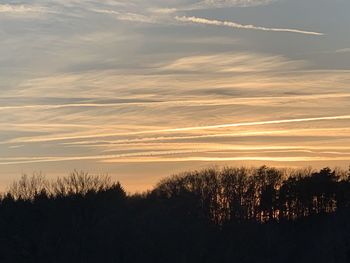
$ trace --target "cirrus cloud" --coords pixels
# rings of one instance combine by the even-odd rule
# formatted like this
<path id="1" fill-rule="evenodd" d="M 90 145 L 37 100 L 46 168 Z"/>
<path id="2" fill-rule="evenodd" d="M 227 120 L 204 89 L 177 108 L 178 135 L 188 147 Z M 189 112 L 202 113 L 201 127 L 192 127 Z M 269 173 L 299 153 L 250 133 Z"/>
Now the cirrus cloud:
<path id="1" fill-rule="evenodd" d="M 0 13 L 11 15 L 33 15 L 43 13 L 55 13 L 54 11 L 47 8 L 48 7 L 33 5 L 13 4 L 0 4 Z"/>

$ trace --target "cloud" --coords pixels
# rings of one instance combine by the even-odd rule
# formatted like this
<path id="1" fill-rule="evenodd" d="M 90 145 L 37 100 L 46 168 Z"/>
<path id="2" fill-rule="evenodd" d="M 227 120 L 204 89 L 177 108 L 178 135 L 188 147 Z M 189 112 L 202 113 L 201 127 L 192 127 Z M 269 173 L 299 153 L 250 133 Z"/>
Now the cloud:
<path id="1" fill-rule="evenodd" d="M 54 11 L 47 8 L 48 7 L 32 5 L 14 4 L 0 4 L 0 13 L 15 15 L 33 15 L 43 13 L 55 13 Z"/>
<path id="2" fill-rule="evenodd" d="M 169 71 L 192 72 L 210 72 L 211 74 L 216 73 L 229 73 L 238 72 L 240 73 L 255 72 L 279 71 L 282 67 L 285 70 L 298 69 L 303 65 L 303 61 L 292 61 L 280 56 L 272 56 L 249 53 L 220 53 L 222 54 L 209 55 L 189 56 L 177 59 L 176 60 L 161 68 L 161 70 Z"/>
<path id="3" fill-rule="evenodd" d="M 307 161 L 346 160 L 350 160 L 349 152 L 321 152 L 313 151 L 314 149 L 319 150 L 327 149 L 329 148 L 315 147 L 283 146 L 264 146 L 260 147 L 252 146 L 235 147 L 231 148 L 228 145 L 227 149 L 220 149 L 218 150 L 208 149 L 170 150 L 162 150 L 144 151 L 131 153 L 91 155 L 79 156 L 55 156 L 33 157 L 16 157 L 0 158 L 0 165 L 11 165 L 20 164 L 43 163 L 60 162 L 75 161 L 98 161 L 106 163 L 123 162 L 123 163 L 148 162 L 172 162 L 195 161 L 215 162 L 222 161 L 268 161 L 289 162 L 293 162 L 297 161 L 302 162 Z M 271 156 L 267 155 L 263 156 L 260 154 L 275 153 L 294 153 L 303 153 L 316 154 L 316 156 L 290 156 L 286 157 L 280 156 Z M 338 157 L 330 156 L 320 156 L 319 153 L 331 155 L 343 155 Z M 246 154 L 254 153 L 255 156 L 247 156 L 243 155 L 247 150 Z M 231 156 L 225 156 L 221 157 L 220 154 L 229 154 Z M 348 147 L 343 147 L 342 150 L 348 150 Z M 212 154 L 219 154 L 218 156 L 212 156 Z M 176 157 L 178 155 L 184 155 L 186 156 Z M 238 155 L 233 157 L 232 154 Z M 197 156 L 194 154 L 202 154 Z"/>
<path id="4" fill-rule="evenodd" d="M 339 49 L 334 52 L 336 53 L 350 53 L 350 48 L 342 48 L 344 49 Z"/>
<path id="5" fill-rule="evenodd" d="M 339 146 L 350 146 L 350 119 L 333 118 L 350 115 L 349 72 L 346 57 L 346 35 L 337 30 L 343 25 L 330 19 L 337 12 L 322 9 L 311 17 L 298 16 L 298 21 L 291 19 L 296 13 L 301 14 L 313 4 L 282 1 L 275 5 L 254 8 L 254 6 L 271 4 L 275 1 L 243 0 L 90 0 L 86 1 L 76 0 L 6 0 L 0 2 L 1 29 L 0 70 L 3 74 L 0 85 L 0 156 L 7 158 L 25 158 L 1 160 L 13 164 L 2 167 L 0 178 L 37 169 L 61 174 L 78 166 L 126 176 L 139 174 L 146 181 L 147 175 L 166 174 L 191 167 L 197 169 L 196 163 L 180 164 L 153 164 L 154 171 L 150 170 L 151 165 L 127 164 L 144 160 L 145 162 L 210 161 L 265 158 L 297 158 L 307 165 L 307 156 L 328 158 L 327 153 L 349 152 L 349 149 L 337 151 Z M 237 25 L 244 30 L 276 30 L 258 26 L 297 28 L 323 32 L 333 32 L 332 38 L 308 35 L 268 33 L 261 31 L 244 31 L 252 34 L 229 34 Z M 232 26 L 225 29 L 209 24 L 198 31 L 199 21 L 176 21 L 176 17 L 203 17 L 205 24 L 211 18 L 216 19 L 221 26 Z M 306 148 L 303 153 L 277 148 L 283 145 Z M 158 152 L 163 146 L 164 156 L 137 156 L 142 152 Z M 320 145 L 328 149 L 322 153 L 308 153 L 307 150 Z M 229 12 L 233 21 L 254 25 L 224 24 Z M 329 50 L 332 42 L 336 48 L 326 56 L 318 54 L 318 50 Z M 191 153 L 191 149 L 211 149 L 211 153 Z M 268 153 L 260 151 L 267 146 L 274 147 Z M 173 150 L 186 152 L 165 156 Z M 59 15 L 46 15 L 57 10 Z M 112 162 L 108 165 L 99 163 L 108 160 Z M 124 164 L 112 164 L 114 159 Z M 212 26 L 211 34 L 205 30 Z M 327 11 L 331 12 L 328 17 L 323 14 Z"/>
<path id="6" fill-rule="evenodd" d="M 87 134 L 85 135 L 81 134 L 77 135 L 51 136 L 47 137 L 43 136 L 36 137 L 22 138 L 16 138 L 8 141 L 5 143 L 18 143 L 39 142 L 43 142 L 71 140 L 93 138 L 102 138 L 116 136 L 150 134 L 169 133 L 182 132 L 197 131 L 217 129 L 232 128 L 254 126 L 297 123 L 307 122 L 324 121 L 342 120 L 346 120 L 350 119 L 350 115 L 344 115 L 342 116 L 331 116 L 321 117 L 305 118 L 291 119 L 275 120 L 265 121 L 245 122 L 231 123 L 215 125 L 184 127 L 165 129 L 151 130 L 141 131 L 122 133 L 105 133 Z"/>
<path id="7" fill-rule="evenodd" d="M 169 15 L 176 13 L 189 11 L 193 10 L 208 9 L 228 7 L 247 7 L 267 4 L 276 1 L 274 0 L 206 0 L 193 3 L 190 1 L 174 1 L 166 4 L 155 1 L 151 1 L 147 4 L 140 3 L 131 1 L 127 4 L 112 5 L 108 5 L 109 9 L 90 8 L 89 11 L 97 13 L 112 15 L 118 20 L 145 23 L 158 23 L 173 24 L 173 18 Z"/>
<path id="8" fill-rule="evenodd" d="M 0 158 L 0 165 L 26 164 L 31 163 L 57 162 L 75 161 L 90 160 L 103 160 L 113 158 L 137 157 L 151 156 L 155 156 L 172 155 L 181 154 L 196 153 L 201 151 L 193 150 L 180 150 L 176 151 L 157 151 L 141 152 L 121 154 L 104 155 L 78 156 L 56 156 L 34 157 L 28 157 Z"/>
<path id="9" fill-rule="evenodd" d="M 155 7 L 157 8 L 150 8 L 147 10 L 153 13 L 165 15 L 163 14 L 170 14 L 174 13 L 178 11 L 178 9 L 174 8 L 159 8 Z"/>
<path id="10" fill-rule="evenodd" d="M 156 18 L 152 16 L 146 15 L 140 13 L 126 12 L 122 12 L 113 10 L 103 9 L 90 9 L 90 11 L 97 13 L 112 15 L 117 19 L 119 20 L 126 21 L 134 22 L 147 23 L 155 23 L 157 22 Z"/>
<path id="11" fill-rule="evenodd" d="M 189 157 L 184 157 L 162 158 L 147 158 L 123 159 L 124 158 L 118 159 L 106 159 L 101 162 L 108 163 L 143 163 L 156 162 L 156 163 L 167 162 L 217 162 L 246 161 L 261 161 L 265 162 L 269 161 L 274 162 L 318 162 L 322 161 L 324 162 L 329 161 L 327 162 L 334 161 L 350 161 L 350 156 L 336 157 L 324 157 L 320 156 L 314 157 L 303 156 L 295 157 L 279 157 L 263 156 L 231 157 L 216 157 L 194 156 Z"/>
<path id="12" fill-rule="evenodd" d="M 221 26 L 240 29 L 255 30 L 265 31 L 280 32 L 294 33 L 320 36 L 325 35 L 322 33 L 309 31 L 305 31 L 296 29 L 278 28 L 270 28 L 252 25 L 245 25 L 230 21 L 211 20 L 209 19 L 191 16 L 192 17 L 184 16 L 177 16 L 174 18 L 178 21 L 182 22 L 186 22 L 198 24 L 210 25 L 217 26 Z"/>
<path id="13" fill-rule="evenodd" d="M 82 141 L 66 142 L 61 144 L 68 146 L 75 146 L 98 147 L 103 147 L 119 145 L 136 144 L 146 144 L 150 143 L 151 146 L 155 142 L 160 142 L 162 143 L 174 141 L 182 141 L 182 142 L 195 140 L 208 139 L 248 137 L 285 137 L 291 134 L 295 137 L 303 137 L 307 136 L 320 137 L 333 137 L 337 138 L 341 136 L 346 136 L 350 133 L 350 128 L 309 128 L 307 129 L 294 129 L 272 130 L 246 131 L 237 131 L 229 133 L 224 133 L 202 134 L 198 135 L 178 136 L 169 136 L 147 137 L 142 137 L 130 139 L 110 140 L 90 140 Z M 349 151 L 350 147 L 331 147 L 328 149 L 341 149 L 345 148 Z"/>
<path id="14" fill-rule="evenodd" d="M 151 12 L 161 14 L 169 14 L 182 11 L 181 12 L 194 10 L 211 9 L 230 7 L 252 7 L 262 5 L 266 5 L 276 1 L 277 0 L 203 0 L 201 1 L 197 1 L 193 3 L 193 1 L 181 1 L 165 2 L 165 4 L 156 3 L 153 7 L 147 8 Z"/>
<path id="15" fill-rule="evenodd" d="M 204 0 L 189 6 L 189 9 L 204 9 L 215 8 L 234 7 L 251 7 L 256 6 L 269 4 L 276 1 L 277 0 Z"/>
<path id="16" fill-rule="evenodd" d="M 245 97 L 221 99 L 209 99 L 185 100 L 187 101 L 179 100 L 158 101 L 156 100 L 128 100 L 117 102 L 92 102 L 76 103 L 54 104 L 36 104 L 26 105 L 22 104 L 16 105 L 0 105 L 0 111 L 7 111 L 28 109 L 39 110 L 50 110 L 66 108 L 108 108 L 110 109 L 115 107 L 130 106 L 140 106 L 147 107 L 162 106 L 166 107 L 173 106 L 215 106 L 238 105 L 271 105 L 284 103 L 292 101 L 305 100 L 323 100 L 347 98 L 350 98 L 350 93 L 328 93 L 324 94 L 300 95 L 277 96 Z"/>
<path id="17" fill-rule="evenodd" d="M 278 124 L 292 123 L 305 122 L 321 121 L 330 120 L 341 120 L 350 119 L 350 115 L 346 115 L 342 116 L 332 116 L 326 117 L 304 118 L 295 119 L 277 120 L 266 121 L 250 122 L 233 123 L 229 124 L 213 125 L 203 126 L 187 127 L 181 128 L 167 129 L 156 131 L 159 132 L 173 132 L 201 130 L 215 129 L 228 128 L 236 127 L 253 126 L 269 125 Z M 148 132 L 140 132 L 137 134 L 144 133 L 150 133 L 150 131 L 146 131 Z"/>

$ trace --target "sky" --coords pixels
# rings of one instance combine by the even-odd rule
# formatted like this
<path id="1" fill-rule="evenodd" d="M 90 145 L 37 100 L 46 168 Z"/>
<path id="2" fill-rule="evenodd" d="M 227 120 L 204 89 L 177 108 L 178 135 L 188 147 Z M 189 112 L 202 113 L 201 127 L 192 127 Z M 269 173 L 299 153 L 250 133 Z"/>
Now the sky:
<path id="1" fill-rule="evenodd" d="M 92 0 L 39 0 L 17 1 L 0 0 L 0 190 L 23 174 L 44 173 L 48 178 L 65 175 L 75 169 L 88 171 L 93 174 L 107 174 L 117 179 L 131 192 L 149 189 L 162 177 L 183 171 L 213 166 L 239 165 L 254 166 L 265 164 L 283 167 L 326 166 L 347 168 L 350 160 L 350 0 Z"/>

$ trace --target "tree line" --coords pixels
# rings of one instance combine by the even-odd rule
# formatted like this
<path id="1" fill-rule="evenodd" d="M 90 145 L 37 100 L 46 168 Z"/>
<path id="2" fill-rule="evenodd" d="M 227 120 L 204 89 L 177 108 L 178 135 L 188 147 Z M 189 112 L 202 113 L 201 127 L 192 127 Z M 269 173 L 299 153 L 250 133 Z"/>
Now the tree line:
<path id="1" fill-rule="evenodd" d="M 161 198 L 177 198 L 196 199 L 201 212 L 215 222 L 219 224 L 235 221 L 252 221 L 265 222 L 270 221 L 293 220 L 300 218 L 323 213 L 331 213 L 340 208 L 348 207 L 350 203 L 350 172 L 337 169 L 333 170 L 326 168 L 316 171 L 310 168 L 304 169 L 279 169 L 271 167 L 263 166 L 259 168 L 235 168 L 229 167 L 221 169 L 208 169 L 200 171 L 189 172 L 162 180 L 152 192 Z"/>
<path id="2" fill-rule="evenodd" d="M 153 189 L 141 194 L 127 194 L 119 182 L 114 182 L 109 176 L 94 176 L 82 171 L 75 171 L 68 176 L 50 181 L 40 174 L 29 176 L 25 175 L 10 185 L 0 198 L 0 262 L 186 262 L 350 262 L 350 171 L 326 168 L 320 170 L 308 169 L 282 169 L 263 166 L 258 168 L 237 167 L 211 168 L 198 171 L 187 172 L 162 179 Z"/>

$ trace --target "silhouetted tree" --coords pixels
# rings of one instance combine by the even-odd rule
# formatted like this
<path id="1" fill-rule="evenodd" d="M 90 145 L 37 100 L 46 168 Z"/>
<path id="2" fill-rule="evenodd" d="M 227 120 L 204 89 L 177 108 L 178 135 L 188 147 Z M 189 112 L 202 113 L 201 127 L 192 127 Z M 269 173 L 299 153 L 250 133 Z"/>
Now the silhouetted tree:
<path id="1" fill-rule="evenodd" d="M 350 261 L 350 175 L 344 170 L 326 168 L 316 171 L 312 169 L 280 169 L 264 166 L 257 168 L 242 168 L 226 167 L 222 169 L 213 168 L 179 174 L 161 180 L 152 191 L 128 196 L 119 182 L 113 182 L 109 176 L 96 176 L 80 171 L 75 171 L 66 177 L 48 180 L 43 175 L 23 176 L 17 181 L 10 185 L 9 189 L 0 197 L 0 263 L 49 262 L 118 262 L 122 263 L 143 262 L 204 262 L 263 262 L 302 262 L 335 262 L 346 263 Z"/>

